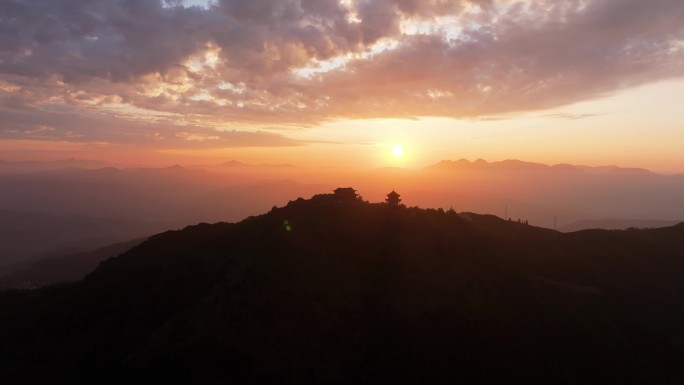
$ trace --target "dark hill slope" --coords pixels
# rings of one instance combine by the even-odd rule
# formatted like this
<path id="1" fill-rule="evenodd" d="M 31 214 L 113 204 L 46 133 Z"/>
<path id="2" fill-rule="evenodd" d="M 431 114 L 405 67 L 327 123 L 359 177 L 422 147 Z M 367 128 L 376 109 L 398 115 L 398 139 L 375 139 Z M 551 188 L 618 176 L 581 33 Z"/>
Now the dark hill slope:
<path id="1" fill-rule="evenodd" d="M 300 200 L 237 224 L 203 224 L 157 235 L 123 255 L 104 262 L 82 282 L 28 292 L 6 292 L 0 296 L 0 372 L 7 384 L 142 381 L 154 383 L 507 383 L 512 378 L 530 383 L 680 383 L 684 343 L 684 226 L 640 231 L 589 231 L 565 234 L 501 220 L 495 217 L 337 201 L 331 196 L 317 196 L 310 200 Z"/>

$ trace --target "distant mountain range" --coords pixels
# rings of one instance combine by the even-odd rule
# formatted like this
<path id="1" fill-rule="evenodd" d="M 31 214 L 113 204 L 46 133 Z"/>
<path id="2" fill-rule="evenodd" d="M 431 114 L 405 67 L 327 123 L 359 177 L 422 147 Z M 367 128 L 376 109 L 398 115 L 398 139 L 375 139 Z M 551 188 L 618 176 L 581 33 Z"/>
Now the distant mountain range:
<path id="1" fill-rule="evenodd" d="M 461 159 L 456 161 L 445 160 L 433 165 L 426 167 L 426 170 L 440 171 L 475 170 L 489 169 L 494 170 L 517 171 L 537 171 L 560 172 L 581 172 L 598 175 L 616 174 L 623 175 L 659 175 L 651 171 L 645 169 L 635 168 L 625 168 L 613 165 L 609 166 L 600 166 L 596 167 L 566 164 L 548 165 L 517 160 L 508 160 L 493 162 L 488 162 L 482 159 L 478 159 L 472 162 L 466 159 Z"/>
<path id="2" fill-rule="evenodd" d="M 38 254 L 61 250 L 74 251 L 84 251 L 110 244 L 150 235 L 169 229 L 169 226 L 163 223 L 146 222 L 79 215 L 61 215 L 46 213 L 6 210 L 0 209 L 0 266 L 27 260 Z"/>
<path id="3" fill-rule="evenodd" d="M 339 183 L 355 186 L 372 201 L 381 201 L 392 188 L 399 191 L 407 205 L 487 213 L 550 228 L 579 230 L 598 226 L 593 221 L 605 218 L 620 220 L 676 222 L 684 219 L 684 179 L 681 175 L 663 176 L 645 170 L 621 168 L 616 166 L 592 167 L 565 165 L 552 166 L 515 160 L 496 162 L 459 160 L 442 162 L 422 170 L 391 168 L 364 171 L 303 169 L 286 165 L 251 165 L 236 161 L 230 161 L 216 167 L 199 168 L 177 165 L 161 168 L 132 168 L 100 167 L 102 162 L 69 159 L 55 162 L 14 162 L 19 164 L 42 165 L 25 172 L 0 172 L 0 223 L 5 232 L 0 237 L 0 265 L 65 247 L 82 246 L 89 249 L 199 222 L 237 221 L 298 197 L 305 197 L 331 188 Z M 78 231 L 67 234 L 62 230 L 78 228 L 78 219 L 83 217 L 103 219 L 82 234 Z M 136 224 L 118 227 L 124 234 L 103 222 Z M 78 243 L 88 238 L 87 244 Z"/>
<path id="4" fill-rule="evenodd" d="M 515 160 L 509 160 L 491 163 L 480 159 L 473 162 L 463 159 L 456 161 L 444 161 L 425 169 L 430 176 L 426 176 L 424 184 L 437 191 L 457 191 L 469 200 L 468 205 L 473 206 L 473 201 L 486 201 L 498 204 L 498 208 L 482 207 L 477 210 L 504 215 L 504 207 L 508 206 L 508 212 L 515 218 L 529 219 L 531 223 L 551 228 L 556 217 L 560 228 L 581 221 L 608 218 L 663 221 L 676 222 L 684 219 L 684 179 L 679 175 L 664 176 L 647 170 L 614 166 L 598 167 L 577 166 L 564 164 L 552 166 Z"/>
<path id="5" fill-rule="evenodd" d="M 641 220 L 636 219 L 599 219 L 595 220 L 586 220 L 578 221 L 562 227 L 558 230 L 565 232 L 570 232 L 588 229 L 622 230 L 632 228 L 645 229 L 667 227 L 677 225 L 676 221 Z"/>
<path id="6" fill-rule="evenodd" d="M 27 173 L 0 174 L 0 266 L 56 249 L 75 246 L 91 249 L 201 222 L 236 221 L 270 208 L 274 203 L 282 204 L 293 197 L 310 195 L 321 189 L 322 185 L 311 185 L 279 180 L 250 182 L 198 169 L 190 169 L 176 165 L 165 168 L 143 168 L 121 169 L 110 167 L 94 169 L 68 168 Z"/>
<path id="7" fill-rule="evenodd" d="M 251 164 L 233 160 L 227 161 L 217 165 L 211 167 L 246 167 L 250 168 L 254 167 L 271 168 L 294 168 L 295 166 L 288 164 Z"/>
<path id="8" fill-rule="evenodd" d="M 246 383 L 339 384 L 438 383 L 501 384 L 516 379 L 529 384 L 677 383 L 681 380 L 684 338 L 684 223 L 662 229 L 614 231 L 591 230 L 565 234 L 487 215 L 376 204 L 323 193 L 306 200 L 300 198 L 238 223 L 202 224 L 156 235 L 125 253 L 105 261 L 82 281 L 35 290 L 0 292 L 0 371 L 3 384 L 46 383 Z"/>
<path id="9" fill-rule="evenodd" d="M 10 161 L 0 160 L 0 173 L 13 172 L 11 173 L 22 172 L 33 172 L 53 170 L 65 168 L 80 168 L 91 169 L 107 167 L 112 165 L 105 162 L 92 160 L 78 159 L 68 158 L 70 159 L 64 159 L 49 161 Z"/>
<path id="10" fill-rule="evenodd" d="M 123 253 L 142 243 L 145 239 L 137 239 L 92 250 L 82 251 L 65 251 L 36 256 L 30 260 L 0 269 L 0 289 L 32 289 L 53 284 L 79 281 L 94 270 L 100 262 Z"/>

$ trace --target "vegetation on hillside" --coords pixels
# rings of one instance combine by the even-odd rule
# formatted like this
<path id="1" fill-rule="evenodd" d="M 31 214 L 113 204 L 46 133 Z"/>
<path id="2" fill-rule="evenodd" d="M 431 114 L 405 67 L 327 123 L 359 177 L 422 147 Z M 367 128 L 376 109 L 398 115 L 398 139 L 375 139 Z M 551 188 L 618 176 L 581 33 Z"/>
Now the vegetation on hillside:
<path id="1" fill-rule="evenodd" d="M 620 383 L 677 383 L 681 379 L 684 338 L 684 224 L 662 229 L 618 231 L 587 231 L 565 234 L 484 215 L 376 204 L 322 193 L 308 200 L 301 199 L 238 223 L 202 224 L 156 235 L 126 253 L 107 260 L 81 282 L 28 291 L 10 291 L 0 294 L 0 371 L 6 384 L 143 381 L 154 383 L 374 383 L 506 383 L 514 379 L 529 383 L 561 384 Z"/>

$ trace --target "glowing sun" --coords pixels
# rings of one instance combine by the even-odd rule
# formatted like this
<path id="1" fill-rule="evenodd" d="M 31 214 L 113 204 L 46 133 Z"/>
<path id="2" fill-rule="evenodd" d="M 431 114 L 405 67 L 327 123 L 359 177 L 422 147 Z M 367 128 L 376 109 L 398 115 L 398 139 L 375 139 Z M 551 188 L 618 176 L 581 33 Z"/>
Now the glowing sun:
<path id="1" fill-rule="evenodd" d="M 404 155 L 404 149 L 402 145 L 400 144 L 396 144 L 398 145 L 394 145 L 391 151 L 393 157 L 400 158 Z"/>

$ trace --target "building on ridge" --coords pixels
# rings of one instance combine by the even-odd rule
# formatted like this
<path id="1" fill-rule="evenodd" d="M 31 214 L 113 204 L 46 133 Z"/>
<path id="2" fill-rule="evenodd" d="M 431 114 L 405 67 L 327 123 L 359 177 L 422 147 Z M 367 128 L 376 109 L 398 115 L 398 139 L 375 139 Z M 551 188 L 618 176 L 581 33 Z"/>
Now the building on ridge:
<path id="1" fill-rule="evenodd" d="M 389 205 L 393 206 L 397 206 L 399 205 L 401 201 L 400 196 L 396 191 L 392 190 L 388 195 L 387 193 L 386 203 Z"/>

